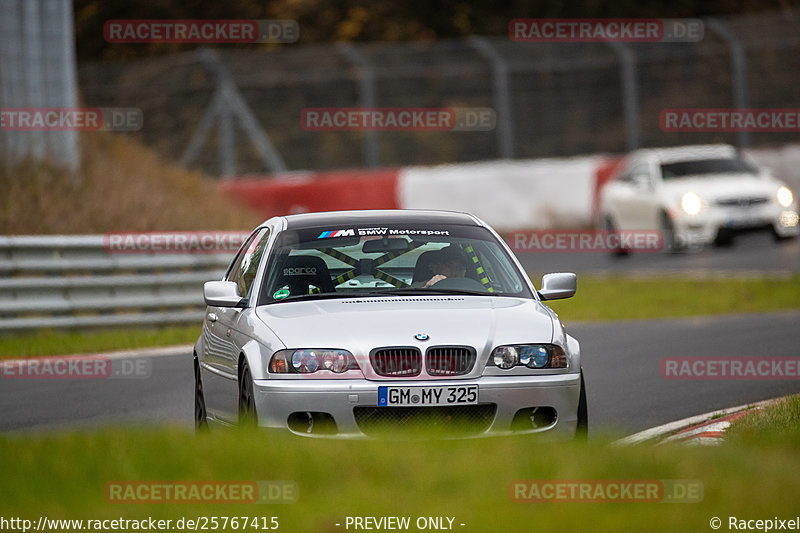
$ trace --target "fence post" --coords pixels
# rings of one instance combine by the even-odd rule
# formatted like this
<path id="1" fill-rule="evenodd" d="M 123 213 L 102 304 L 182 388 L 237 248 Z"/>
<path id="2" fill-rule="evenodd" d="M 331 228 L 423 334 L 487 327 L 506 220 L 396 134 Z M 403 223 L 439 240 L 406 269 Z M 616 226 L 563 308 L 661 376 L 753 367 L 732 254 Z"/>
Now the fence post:
<path id="1" fill-rule="evenodd" d="M 273 173 L 287 172 L 287 168 L 283 160 L 256 119 L 253 112 L 239 92 L 229 73 L 218 60 L 216 53 L 208 49 L 198 51 L 197 56 L 207 69 L 215 75 L 217 85 L 212 99 L 181 158 L 182 163 L 188 166 L 198 154 L 209 133 L 215 119 L 219 120 L 220 164 L 222 177 L 233 177 L 236 167 L 236 149 L 234 127 L 234 117 L 239 119 L 240 124 L 261 157 L 266 167 Z"/>
<path id="2" fill-rule="evenodd" d="M 609 45 L 619 57 L 620 63 L 620 75 L 623 99 L 622 103 L 625 123 L 625 147 L 628 152 L 638 149 L 640 145 L 639 111 L 638 90 L 636 79 L 637 70 L 635 55 L 629 47 L 620 42 L 610 41 Z"/>
<path id="3" fill-rule="evenodd" d="M 358 73 L 359 90 L 358 88 L 360 106 L 366 108 L 372 108 L 377 107 L 375 76 L 374 69 L 355 48 L 352 44 L 346 43 L 340 43 L 338 47 L 344 57 L 356 67 Z M 376 131 L 372 130 L 368 130 L 364 132 L 364 148 L 365 166 L 369 168 L 374 168 L 379 166 L 379 154 L 378 135 Z"/>
<path id="4" fill-rule="evenodd" d="M 512 105 L 510 70 L 507 62 L 490 43 L 486 38 L 474 36 L 469 39 L 470 44 L 486 59 L 490 62 L 492 71 L 493 93 L 494 104 L 497 115 L 497 133 L 498 153 L 501 159 L 514 159 L 514 128 L 513 115 L 511 111 Z"/>
<path id="5" fill-rule="evenodd" d="M 731 52 L 731 72 L 733 97 L 734 107 L 739 110 L 746 109 L 748 104 L 746 64 L 746 56 L 744 48 L 741 42 L 722 21 L 716 18 L 710 17 L 705 20 L 710 27 L 724 39 L 729 44 Z M 746 131 L 741 130 L 737 132 L 738 144 L 739 148 L 747 148 L 750 144 L 750 134 Z"/>

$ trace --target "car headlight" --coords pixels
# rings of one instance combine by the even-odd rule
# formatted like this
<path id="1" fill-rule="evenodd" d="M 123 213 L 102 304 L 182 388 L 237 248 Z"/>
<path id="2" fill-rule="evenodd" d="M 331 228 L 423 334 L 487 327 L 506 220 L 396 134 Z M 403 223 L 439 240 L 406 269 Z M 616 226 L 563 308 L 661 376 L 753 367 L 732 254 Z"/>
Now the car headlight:
<path id="1" fill-rule="evenodd" d="M 308 374 L 323 370 L 339 374 L 351 369 L 359 369 L 358 365 L 350 351 L 337 349 L 286 349 L 275 352 L 270 360 L 269 369 L 271 373 L 293 373 Z"/>
<path id="2" fill-rule="evenodd" d="M 790 206 L 793 202 L 793 195 L 791 190 L 785 186 L 781 186 L 777 192 L 777 201 L 781 206 L 786 208 Z"/>
<path id="3" fill-rule="evenodd" d="M 559 345 L 545 344 L 523 344 L 521 345 L 509 345 L 499 346 L 494 349 L 486 366 L 496 366 L 502 369 L 510 369 L 516 366 L 523 366 L 534 369 L 543 368 L 567 368 L 567 358 L 563 349 Z"/>
<path id="4" fill-rule="evenodd" d="M 700 211 L 702 207 L 702 199 L 695 193 L 690 191 L 684 194 L 681 199 L 681 207 L 686 214 L 690 215 L 697 215 Z"/>

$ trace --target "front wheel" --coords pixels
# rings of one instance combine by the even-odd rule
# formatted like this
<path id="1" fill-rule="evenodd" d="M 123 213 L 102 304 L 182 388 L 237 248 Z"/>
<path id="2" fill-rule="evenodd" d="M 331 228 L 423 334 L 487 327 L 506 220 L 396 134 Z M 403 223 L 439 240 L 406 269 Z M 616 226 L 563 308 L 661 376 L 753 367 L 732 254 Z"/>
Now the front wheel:
<path id="1" fill-rule="evenodd" d="M 244 360 L 241 365 L 239 384 L 239 422 L 240 426 L 257 426 L 257 415 L 254 394 L 254 389 L 252 376 L 246 360 Z"/>
<path id="2" fill-rule="evenodd" d="M 195 389 L 194 416 L 196 432 L 204 431 L 208 429 L 207 413 L 202 384 L 199 363 L 196 357 L 194 361 Z"/>
<path id="3" fill-rule="evenodd" d="M 605 231 L 607 240 L 612 235 L 617 236 L 617 242 L 620 242 L 619 235 L 614 222 L 610 215 L 608 215 L 603 218 L 603 230 Z M 611 256 L 615 258 L 619 258 L 628 256 L 630 252 L 620 244 L 618 247 L 610 249 Z"/>
<path id="4" fill-rule="evenodd" d="M 575 439 L 578 440 L 585 441 L 588 437 L 588 406 L 586 393 L 585 380 L 581 369 L 580 376 L 581 374 L 581 383 L 579 397 L 579 401 L 577 413 L 577 422 Z"/>
<path id="5" fill-rule="evenodd" d="M 667 212 L 662 212 L 661 217 L 661 230 L 663 242 L 662 250 L 669 253 L 681 251 L 684 247 L 683 243 L 677 238 L 674 224 L 672 219 Z"/>

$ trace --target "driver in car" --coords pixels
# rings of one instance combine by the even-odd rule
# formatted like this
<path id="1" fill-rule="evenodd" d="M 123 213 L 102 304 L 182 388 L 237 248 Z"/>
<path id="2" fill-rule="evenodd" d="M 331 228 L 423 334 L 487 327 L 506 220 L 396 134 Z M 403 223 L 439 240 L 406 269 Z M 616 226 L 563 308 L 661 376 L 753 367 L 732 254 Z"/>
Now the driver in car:
<path id="1" fill-rule="evenodd" d="M 465 277 L 466 273 L 467 258 L 465 253 L 456 246 L 451 245 L 441 250 L 437 251 L 435 257 L 430 264 L 431 278 L 424 282 L 423 287 L 429 287 L 440 281 L 450 277 L 459 278 Z"/>

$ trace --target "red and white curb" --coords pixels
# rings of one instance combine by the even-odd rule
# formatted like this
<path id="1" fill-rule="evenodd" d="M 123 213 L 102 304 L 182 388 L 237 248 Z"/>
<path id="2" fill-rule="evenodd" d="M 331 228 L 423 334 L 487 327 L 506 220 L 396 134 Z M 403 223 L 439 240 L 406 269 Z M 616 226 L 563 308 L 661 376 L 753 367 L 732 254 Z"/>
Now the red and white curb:
<path id="1" fill-rule="evenodd" d="M 728 408 L 690 417 L 645 430 L 616 441 L 611 445 L 616 446 L 626 446 L 648 442 L 656 444 L 675 443 L 683 445 L 718 445 L 723 442 L 725 431 L 730 427 L 732 422 L 747 415 L 751 410 L 760 409 L 777 399 L 770 399 L 765 401 Z"/>

